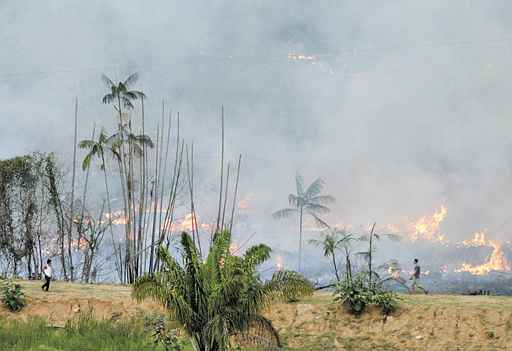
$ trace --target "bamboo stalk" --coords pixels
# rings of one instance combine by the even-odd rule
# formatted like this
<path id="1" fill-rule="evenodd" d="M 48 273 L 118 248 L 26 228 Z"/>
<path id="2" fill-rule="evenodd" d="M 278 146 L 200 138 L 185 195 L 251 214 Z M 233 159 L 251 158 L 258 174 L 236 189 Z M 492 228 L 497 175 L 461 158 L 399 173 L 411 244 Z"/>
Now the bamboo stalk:
<path id="1" fill-rule="evenodd" d="M 224 108 L 222 104 L 221 109 L 221 162 L 220 169 L 221 167 L 220 182 L 219 196 L 218 209 L 217 220 L 216 222 L 215 231 L 218 232 L 220 228 L 219 227 L 220 223 L 221 211 L 222 200 L 223 186 L 223 181 L 224 175 L 223 177 L 224 169 Z"/>
<path id="2" fill-rule="evenodd" d="M 237 174 L 234 192 L 233 197 L 232 209 L 229 230 L 232 234 L 232 230 L 234 218 L 235 209 L 237 198 L 239 179 L 240 173 L 240 169 L 242 157 L 241 153 L 239 156 L 237 168 Z"/>
<path id="3" fill-rule="evenodd" d="M 70 280 L 74 282 L 74 272 L 72 252 L 71 248 L 72 238 L 73 225 L 74 207 L 74 194 L 75 190 L 76 170 L 77 148 L 77 133 L 78 129 L 77 125 L 78 121 L 78 98 L 75 98 L 74 126 L 74 132 L 73 155 L 72 180 L 71 188 L 70 213 L 70 218 L 68 232 L 68 256 L 70 268 Z"/>

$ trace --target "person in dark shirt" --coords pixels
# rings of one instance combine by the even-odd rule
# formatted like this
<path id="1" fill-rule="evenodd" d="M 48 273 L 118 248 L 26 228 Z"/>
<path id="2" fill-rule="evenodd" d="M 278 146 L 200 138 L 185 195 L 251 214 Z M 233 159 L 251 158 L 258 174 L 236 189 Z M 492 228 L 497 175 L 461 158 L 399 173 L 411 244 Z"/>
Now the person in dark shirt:
<path id="1" fill-rule="evenodd" d="M 419 284 L 419 280 L 421 276 L 421 269 L 417 258 L 415 258 L 414 261 L 414 271 L 410 279 L 412 280 L 412 284 L 411 289 L 412 287 L 412 292 L 417 292 L 415 291 L 420 290 L 422 291 L 426 294 L 428 294 L 428 291 L 421 286 Z"/>

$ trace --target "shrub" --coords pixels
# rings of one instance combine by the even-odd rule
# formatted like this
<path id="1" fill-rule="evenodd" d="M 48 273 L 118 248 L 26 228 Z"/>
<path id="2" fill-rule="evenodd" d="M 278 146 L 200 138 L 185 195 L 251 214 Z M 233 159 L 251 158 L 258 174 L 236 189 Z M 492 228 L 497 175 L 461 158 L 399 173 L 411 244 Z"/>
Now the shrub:
<path id="1" fill-rule="evenodd" d="M 17 312 L 23 309 L 26 305 L 26 299 L 23 291 L 20 285 L 15 283 L 11 280 L 6 280 L 1 282 L 0 289 L 0 298 L 4 306 L 8 308 L 11 312 Z"/>
<path id="2" fill-rule="evenodd" d="M 379 306 L 383 315 L 388 315 L 395 311 L 397 307 L 399 298 L 396 294 L 381 289 L 377 287 L 368 287 L 366 280 L 364 275 L 357 275 L 353 280 L 348 279 L 339 283 L 335 291 L 335 301 L 340 302 L 346 307 L 348 311 L 355 315 L 359 315 L 363 313 L 368 305 L 374 305 Z"/>
<path id="3" fill-rule="evenodd" d="M 381 309 L 382 314 L 387 316 L 395 311 L 398 305 L 399 297 L 395 293 L 382 290 L 376 290 L 373 295 L 372 299 L 373 304 L 378 305 Z"/>
<path id="4" fill-rule="evenodd" d="M 371 294 L 369 289 L 365 286 L 363 276 L 358 276 L 352 280 L 347 279 L 342 281 L 337 285 L 335 293 L 335 301 L 342 303 L 347 309 L 347 310 L 356 315 L 359 315 L 363 313 L 367 305 L 371 303 Z"/>
<path id="5" fill-rule="evenodd" d="M 155 345 L 163 345 L 166 351 L 179 351 L 183 350 L 183 344 L 179 337 L 180 333 L 178 329 L 170 328 L 168 324 L 164 315 L 157 313 L 152 313 L 143 315 L 143 319 L 144 325 L 145 330 L 151 332 L 152 337 Z"/>

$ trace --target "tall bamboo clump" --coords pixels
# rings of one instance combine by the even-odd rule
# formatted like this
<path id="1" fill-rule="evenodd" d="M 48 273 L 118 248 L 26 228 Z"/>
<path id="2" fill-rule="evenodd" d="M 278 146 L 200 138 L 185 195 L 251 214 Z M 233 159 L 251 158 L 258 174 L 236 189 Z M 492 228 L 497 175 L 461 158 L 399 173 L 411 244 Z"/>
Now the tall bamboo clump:
<path id="1" fill-rule="evenodd" d="M 107 212 L 104 217 L 108 225 L 117 275 L 122 283 L 131 283 L 145 272 L 152 274 L 160 269 L 160 260 L 158 247 L 162 245 L 169 247 L 175 219 L 178 196 L 187 196 L 191 200 L 189 209 L 192 222 L 192 235 L 201 255 L 205 241 L 201 241 L 195 203 L 194 172 L 194 143 L 186 144 L 180 135 L 180 117 L 179 113 L 174 117 L 162 101 L 161 114 L 155 133 L 155 140 L 148 136 L 145 109 L 146 96 L 143 92 L 130 89 L 137 81 L 137 74 L 132 74 L 122 82 L 116 83 L 104 75 L 103 79 L 110 91 L 103 98 L 103 103 L 113 106 L 117 123 L 116 129 L 110 136 L 103 130 L 98 137 L 80 142 L 80 147 L 89 150 L 83 161 L 83 168 L 88 171 L 93 158 L 97 158 L 104 177 Z M 221 111 L 221 140 L 219 196 L 216 223 L 212 233 L 224 229 L 232 229 L 236 206 L 241 157 L 238 158 L 236 181 L 232 181 L 231 167 L 228 162 L 226 175 L 224 175 L 224 107 Z M 114 209 L 120 206 L 112 203 L 111 189 L 109 172 L 115 172 L 122 197 L 122 210 L 120 215 Z M 116 240 L 114 223 L 123 225 L 124 230 L 123 241 Z M 140 102 L 140 119 L 134 115 L 136 101 Z M 234 183 L 233 195 L 230 194 L 230 182 Z M 231 212 L 228 204 L 232 198 Z M 80 222 L 84 218 L 82 212 Z"/>

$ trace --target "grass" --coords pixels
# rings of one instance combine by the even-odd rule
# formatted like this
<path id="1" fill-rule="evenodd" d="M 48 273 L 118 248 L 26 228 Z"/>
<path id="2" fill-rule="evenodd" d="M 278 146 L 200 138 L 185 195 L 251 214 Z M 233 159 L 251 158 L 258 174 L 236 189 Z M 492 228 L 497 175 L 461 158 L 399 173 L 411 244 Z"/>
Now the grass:
<path id="1" fill-rule="evenodd" d="M 139 322 L 117 322 L 88 320 L 75 324 L 69 324 L 62 328 L 49 328 L 46 320 L 35 318 L 27 321 L 5 320 L 0 321 L 0 351 L 65 351 L 69 350 L 84 351 L 115 351 L 119 350 L 134 351 L 143 350 L 164 351 L 163 346 L 154 346 L 150 335 Z"/>
<path id="2" fill-rule="evenodd" d="M 512 342 L 512 298 L 492 296 L 430 295 L 402 295 L 398 312 L 384 321 L 378 309 L 371 309 L 359 318 L 350 315 L 332 300 L 332 294 L 323 292 L 294 303 L 273 305 L 265 314 L 279 331 L 286 350 L 306 351 L 355 350 L 359 351 L 382 350 L 434 351 L 455 350 L 508 350 Z M 111 285 L 89 285 L 54 282 L 50 293 L 41 293 L 40 282 L 21 282 L 27 294 L 29 306 L 14 315 L 0 308 L 0 351 L 96 350 L 101 351 L 126 350 L 164 350 L 152 344 L 151 336 L 144 328 L 143 314 L 165 314 L 164 309 L 149 301 L 139 304 L 132 300 L 130 287 Z M 82 312 L 92 305 L 97 322 L 88 322 L 86 329 L 73 326 L 65 322 L 79 313 L 75 313 L 77 305 Z M 109 321 L 115 316 L 120 316 L 117 322 Z M 60 328 L 47 328 L 49 324 Z"/>

